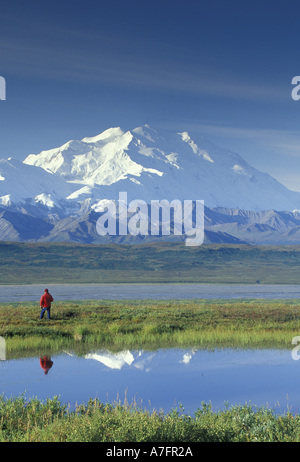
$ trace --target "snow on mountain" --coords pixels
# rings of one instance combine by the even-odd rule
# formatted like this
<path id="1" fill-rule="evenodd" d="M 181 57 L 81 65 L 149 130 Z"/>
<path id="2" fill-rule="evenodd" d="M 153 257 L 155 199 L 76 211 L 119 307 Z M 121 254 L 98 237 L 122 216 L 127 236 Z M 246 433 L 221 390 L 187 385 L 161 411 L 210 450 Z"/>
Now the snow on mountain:
<path id="1" fill-rule="evenodd" d="M 291 211 L 300 209 L 300 193 L 290 191 L 269 175 L 252 167 L 236 153 L 217 147 L 201 136 L 193 136 L 186 132 L 177 133 L 155 130 L 145 125 L 126 132 L 120 128 L 111 128 L 93 137 L 86 137 L 78 141 L 72 140 L 57 148 L 29 155 L 22 163 L 14 159 L 0 160 L 0 206 L 7 208 L 15 204 L 35 206 L 47 209 L 62 208 L 66 217 L 70 209 L 84 212 L 95 207 L 99 201 L 113 199 L 118 200 L 120 192 L 127 192 L 128 200 L 143 199 L 148 203 L 152 200 L 204 200 L 206 208 L 221 207 L 257 211 L 268 210 Z"/>
<path id="2" fill-rule="evenodd" d="M 0 240 L 39 241 L 65 241 L 94 243 L 107 242 L 135 243 L 147 238 L 156 240 L 160 236 L 98 236 L 96 225 L 99 215 L 97 206 L 111 199 L 119 200 L 119 192 L 126 192 L 128 201 L 144 199 L 149 205 L 152 200 L 205 200 L 205 242 L 221 242 L 263 244 L 298 244 L 300 240 L 300 193 L 292 192 L 266 173 L 261 172 L 251 166 L 237 153 L 217 147 L 201 136 L 185 132 L 160 131 L 145 125 L 129 131 L 117 127 L 108 129 L 98 135 L 70 141 L 57 148 L 30 155 L 22 162 L 12 158 L 0 160 Z"/>
<path id="3" fill-rule="evenodd" d="M 13 158 L 0 160 L 0 205 L 8 207 L 14 204 L 21 204 L 30 203 L 34 205 L 41 204 L 50 207 L 61 206 L 61 201 L 66 199 L 72 192 L 74 187 L 59 176 L 48 172 L 41 168 L 25 164 Z"/>
<path id="4" fill-rule="evenodd" d="M 267 173 L 262 173 L 245 162 L 241 156 L 228 150 L 217 147 L 201 136 L 193 136 L 186 132 L 178 133 L 163 131 L 157 131 L 147 125 L 126 132 L 118 127 L 109 129 L 93 137 L 86 137 L 79 141 L 71 140 L 59 148 L 43 151 L 38 155 L 31 154 L 24 161 L 24 165 L 38 167 L 57 178 L 64 180 L 66 185 L 73 186 L 69 195 L 61 194 L 70 201 L 83 201 L 89 199 L 92 205 L 103 199 L 118 199 L 120 190 L 128 193 L 128 200 L 143 199 L 148 203 L 152 200 L 172 199 L 187 200 L 204 200 L 206 207 L 223 207 L 250 210 L 266 210 L 271 209 L 292 211 L 300 208 L 300 193 L 290 191 Z M 55 190 L 61 192 L 60 187 Z"/>
<path id="5" fill-rule="evenodd" d="M 162 173 L 152 168 L 146 168 L 132 160 L 127 151 L 133 139 L 133 135 L 129 132 L 124 133 L 121 129 L 109 129 L 102 134 L 92 138 L 85 138 L 81 141 L 70 141 L 59 148 L 47 151 L 44 151 L 37 155 L 31 155 L 26 158 L 24 163 L 41 167 L 47 170 L 58 174 L 62 176 L 68 181 L 80 183 L 87 185 L 110 185 L 124 179 L 129 175 L 136 177 L 140 177 L 143 171 L 160 175 Z"/>

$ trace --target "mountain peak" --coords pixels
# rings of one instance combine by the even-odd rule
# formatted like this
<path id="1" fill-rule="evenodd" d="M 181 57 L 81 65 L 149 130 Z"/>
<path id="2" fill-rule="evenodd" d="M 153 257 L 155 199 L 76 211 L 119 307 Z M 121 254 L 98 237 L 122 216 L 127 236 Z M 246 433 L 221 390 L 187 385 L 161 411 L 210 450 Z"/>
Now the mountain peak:
<path id="1" fill-rule="evenodd" d="M 137 135 L 139 135 L 143 137 L 152 142 L 155 142 L 159 137 L 159 136 L 158 132 L 147 124 L 144 125 L 139 127 L 134 128 L 132 132 Z"/>
<path id="2" fill-rule="evenodd" d="M 91 144 L 94 144 L 100 141 L 107 141 L 108 139 L 112 139 L 118 137 L 123 136 L 125 132 L 119 127 L 114 127 L 106 130 L 98 135 L 91 137 L 86 137 L 81 140 L 83 142 Z"/>
<path id="3" fill-rule="evenodd" d="M 261 172 L 251 166 L 238 154 L 216 146 L 201 136 L 191 134 L 186 131 L 179 132 L 161 131 L 146 124 L 125 132 L 121 127 L 112 127 L 95 136 L 84 138 L 80 141 L 72 140 L 61 147 L 28 156 L 23 163 L 40 167 L 47 171 L 52 171 L 56 176 L 63 177 L 65 181 L 71 183 L 75 188 L 70 195 L 70 200 L 87 196 L 86 185 L 93 203 L 103 199 L 118 199 L 119 191 L 127 191 L 129 200 L 139 198 L 149 202 L 153 200 L 204 200 L 206 207 L 218 207 L 237 208 L 249 210 L 264 210 L 268 209 L 285 210 L 299 209 L 300 203 L 300 194 L 290 191 L 269 175 Z"/>

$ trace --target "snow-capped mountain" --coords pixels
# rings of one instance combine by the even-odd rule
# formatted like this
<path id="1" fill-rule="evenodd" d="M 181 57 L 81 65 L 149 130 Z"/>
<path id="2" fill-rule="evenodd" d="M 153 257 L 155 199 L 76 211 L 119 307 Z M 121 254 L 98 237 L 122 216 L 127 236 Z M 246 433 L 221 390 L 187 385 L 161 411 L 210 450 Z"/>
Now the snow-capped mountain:
<path id="1" fill-rule="evenodd" d="M 205 219 L 205 242 L 300 243 L 300 193 L 289 190 L 268 174 L 259 171 L 248 164 L 236 153 L 217 147 L 202 137 L 183 132 L 159 131 L 145 125 L 128 131 L 117 128 L 111 128 L 96 136 L 69 141 L 61 147 L 28 155 L 22 163 L 14 159 L 0 160 L 0 239 L 11 240 L 97 242 L 102 242 L 96 230 L 96 222 L 99 216 L 97 205 L 108 199 L 119 200 L 119 192 L 126 192 L 128 201 L 144 199 L 149 205 L 152 200 L 203 200 L 206 208 Z M 141 238 L 119 237 L 112 241 L 107 235 L 103 242 L 122 242 L 131 243 L 140 242 Z"/>
<path id="2" fill-rule="evenodd" d="M 120 191 L 127 192 L 129 200 L 142 199 L 148 203 L 152 200 L 172 199 L 187 200 L 204 200 L 206 207 L 222 207 L 252 210 L 266 210 L 271 209 L 291 211 L 300 207 L 300 193 L 290 191 L 269 175 L 252 167 L 237 154 L 215 146 L 201 136 L 193 137 L 186 132 L 176 133 L 157 131 L 147 125 L 126 132 L 119 128 L 111 128 L 97 136 L 84 138 L 80 141 L 70 141 L 58 148 L 42 152 L 36 155 L 30 155 L 24 160 L 24 164 L 39 167 L 55 176 L 65 180 L 68 185 L 72 185 L 73 190 L 66 198 L 71 201 L 82 201 L 89 198 L 93 203 L 103 199 L 117 199 Z"/>

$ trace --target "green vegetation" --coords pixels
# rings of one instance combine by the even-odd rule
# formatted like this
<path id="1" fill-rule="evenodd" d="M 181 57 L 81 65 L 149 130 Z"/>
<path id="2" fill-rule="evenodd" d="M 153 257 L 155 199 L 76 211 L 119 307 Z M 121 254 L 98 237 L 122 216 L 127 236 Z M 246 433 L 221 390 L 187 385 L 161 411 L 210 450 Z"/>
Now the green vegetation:
<path id="1" fill-rule="evenodd" d="M 47 349 L 59 351 L 65 346 L 90 347 L 94 345 L 114 349 L 141 347 L 151 349 L 159 347 L 191 347 L 204 348 L 227 347 L 275 347 L 290 348 L 292 338 L 300 334 L 300 303 L 296 300 L 281 301 L 237 300 L 229 300 L 141 301 L 134 300 L 108 301 L 71 301 L 54 303 L 52 309 L 52 320 L 39 320 L 40 307 L 29 303 L 6 303 L 0 305 L 0 335 L 6 339 L 7 355 Z"/>
<path id="2" fill-rule="evenodd" d="M 156 411 L 150 412 L 140 408 L 134 403 L 130 405 L 126 403 L 104 404 L 96 400 L 91 400 L 86 404 L 82 404 L 72 411 L 55 397 L 44 402 L 34 399 L 27 401 L 22 396 L 11 399 L 0 398 L 0 442 L 180 442 L 300 442 L 300 416 L 288 412 L 283 415 L 277 415 L 271 410 L 267 408 L 255 408 L 249 405 L 231 407 L 222 411 L 213 412 L 211 405 L 203 403 L 193 417 L 185 414 L 183 410 L 175 409 L 166 414 Z"/>
<path id="3" fill-rule="evenodd" d="M 300 246 L 260 246 L 219 244 L 188 247 L 183 243 L 158 243 L 135 245 L 100 245 L 65 243 L 36 243 L 0 242 L 0 284 L 106 283 L 188 283 L 254 283 L 258 281 L 263 284 L 271 283 L 278 284 L 287 283 L 300 285 Z"/>

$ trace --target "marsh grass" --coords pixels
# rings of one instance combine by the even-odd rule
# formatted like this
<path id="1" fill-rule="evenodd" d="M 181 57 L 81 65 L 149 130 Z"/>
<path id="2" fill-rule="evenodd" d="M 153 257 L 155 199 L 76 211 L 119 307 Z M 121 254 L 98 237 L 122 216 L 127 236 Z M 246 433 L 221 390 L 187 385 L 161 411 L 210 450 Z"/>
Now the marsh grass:
<path id="1" fill-rule="evenodd" d="M 240 406 L 234 406 L 221 411 L 214 412 L 211 404 L 201 403 L 194 416 L 187 415 L 181 406 L 172 410 L 166 414 L 162 411 L 142 409 L 137 403 L 117 402 L 110 404 L 105 404 L 95 399 L 90 399 L 88 403 L 79 405 L 72 411 L 68 405 L 60 403 L 58 396 L 43 402 L 36 399 L 26 401 L 24 396 L 7 399 L 0 396 L 0 442 L 159 442 L 296 442 L 300 441 L 300 415 L 293 415 L 288 411 L 282 415 L 276 415 L 274 411 L 265 407 L 257 408 L 247 404 Z"/>
<path id="2" fill-rule="evenodd" d="M 54 351 L 70 345 L 95 345 L 112 348 L 155 347 L 196 347 L 200 348 L 215 347 L 263 347 L 290 348 L 292 338 L 300 334 L 300 304 L 297 300 L 279 301 L 239 300 L 225 300 L 143 301 L 131 300 L 110 301 L 93 300 L 80 302 L 66 301 L 53 304 L 51 320 L 39 320 L 39 307 L 29 303 L 8 303 L 0 305 L 0 335 L 5 338 L 8 355 L 23 351 L 39 350 L 51 347 Z"/>

